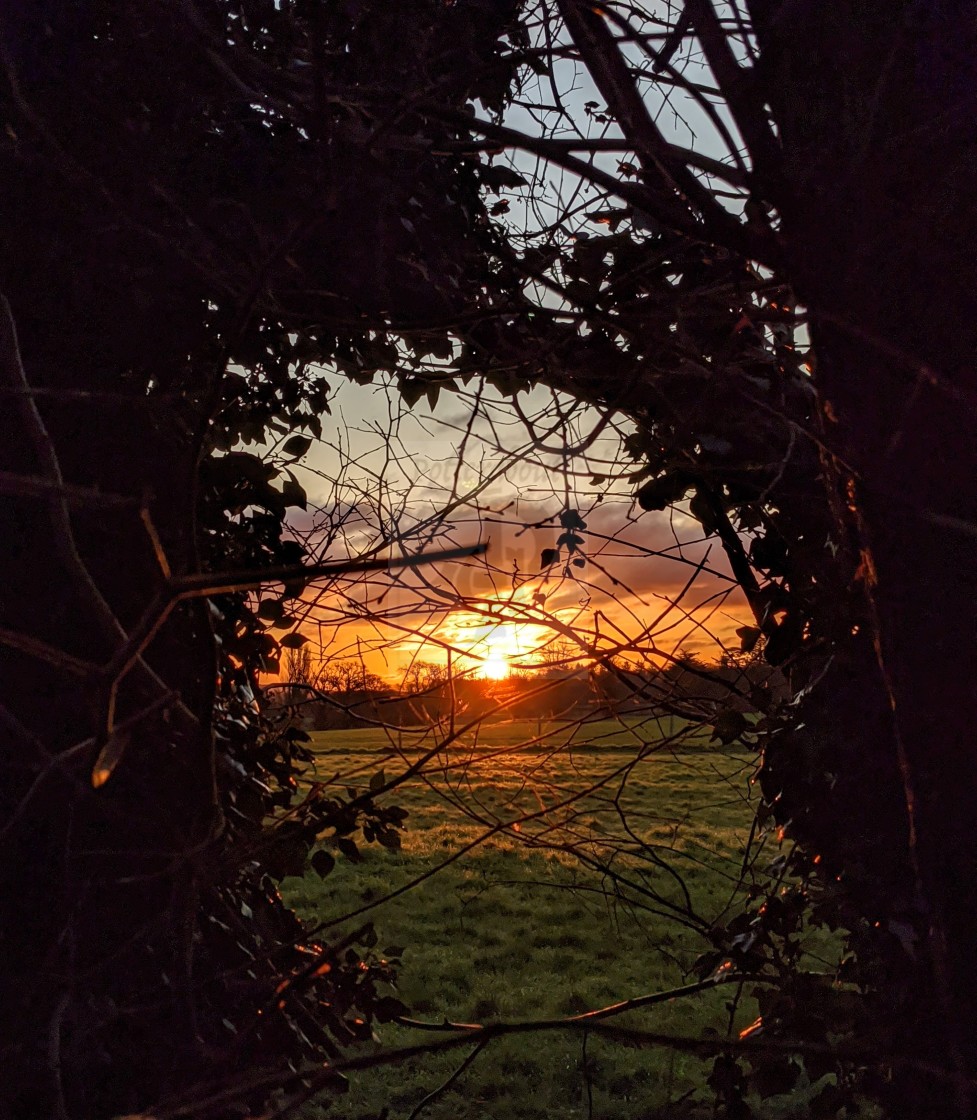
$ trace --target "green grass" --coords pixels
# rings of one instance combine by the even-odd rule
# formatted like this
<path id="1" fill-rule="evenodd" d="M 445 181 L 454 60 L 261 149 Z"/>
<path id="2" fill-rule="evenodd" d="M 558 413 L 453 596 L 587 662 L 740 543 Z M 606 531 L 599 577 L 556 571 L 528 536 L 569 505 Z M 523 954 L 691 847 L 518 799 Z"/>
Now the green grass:
<path id="1" fill-rule="evenodd" d="M 751 819 L 752 756 L 706 749 L 701 733 L 679 748 L 667 745 L 681 727 L 674 721 L 629 727 L 607 720 L 576 731 L 527 723 L 484 725 L 428 759 L 423 772 L 386 797 L 410 810 L 402 852 L 364 846 L 360 865 L 341 860 L 325 881 L 311 875 L 285 884 L 289 900 L 309 919 L 331 919 L 369 905 L 383 946 L 406 945 L 398 993 L 420 1019 L 489 1022 L 564 1016 L 683 984 L 694 958 L 708 947 L 698 926 L 718 920 L 741 900 L 737 885 Z M 580 1037 L 550 1033 L 501 1039 L 489 1046 L 452 1086 L 421 1113 L 428 1120 L 545 1120 L 589 1115 Z M 677 1102 L 706 1099 L 707 1064 L 689 1055 L 627 1048 L 592 1037 L 586 1046 L 594 1117 L 604 1119 L 686 1115 Z M 306 1117 L 375 1118 L 386 1106 L 392 1120 L 410 1115 L 415 1106 L 462 1062 L 463 1050 L 356 1074 L 349 1096 L 309 1106 Z M 360 786 L 382 767 L 388 780 L 436 743 L 418 733 L 402 734 L 399 746 L 380 731 L 364 730 L 316 734 L 317 777 Z M 730 987 L 632 1012 L 618 1021 L 649 1030 L 696 1036 L 706 1027 L 728 1031 Z M 613 863 L 641 888 L 615 893 L 606 879 L 567 851 L 571 844 L 589 859 Z M 384 1048 L 436 1037 L 391 1025 L 381 1028 Z M 756 1010 L 745 1002 L 737 1011 L 735 1029 L 752 1020 Z M 389 893 L 430 873 L 412 889 L 386 902 Z M 675 873 L 639 857 L 641 851 L 652 852 Z M 440 865 L 472 842 L 476 847 L 439 870 Z M 620 813 L 625 815 L 634 839 L 623 833 Z M 521 820 L 518 836 L 502 825 Z"/>

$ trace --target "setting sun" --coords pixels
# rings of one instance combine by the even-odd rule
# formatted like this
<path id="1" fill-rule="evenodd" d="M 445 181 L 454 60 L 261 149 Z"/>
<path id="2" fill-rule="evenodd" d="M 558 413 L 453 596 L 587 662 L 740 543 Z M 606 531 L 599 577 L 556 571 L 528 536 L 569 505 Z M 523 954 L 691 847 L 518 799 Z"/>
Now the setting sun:
<path id="1" fill-rule="evenodd" d="M 491 648 L 488 655 L 477 670 L 477 676 L 483 679 L 496 680 L 503 680 L 509 677 L 511 670 L 505 652 L 497 648 Z"/>

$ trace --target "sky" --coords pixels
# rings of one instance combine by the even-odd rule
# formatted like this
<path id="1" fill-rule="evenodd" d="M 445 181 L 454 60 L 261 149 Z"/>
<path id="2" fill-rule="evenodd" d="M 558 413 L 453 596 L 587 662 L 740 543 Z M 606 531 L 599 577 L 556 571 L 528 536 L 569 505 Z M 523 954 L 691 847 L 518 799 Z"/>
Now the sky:
<path id="1" fill-rule="evenodd" d="M 458 394 L 444 392 L 433 409 L 423 398 L 410 409 L 383 385 L 364 386 L 336 380 L 331 416 L 324 417 L 323 438 L 294 470 L 307 490 L 311 507 L 291 522 L 317 560 L 360 555 L 385 545 L 381 555 L 412 554 L 460 544 L 488 544 L 484 558 L 398 573 L 313 592 L 296 615 L 316 657 L 362 659 L 370 670 L 396 684 L 415 660 L 444 664 L 450 656 L 453 670 L 492 675 L 502 667 L 538 664 L 541 648 L 568 641 L 585 663 L 602 654 L 657 662 L 684 650 L 715 661 L 724 648 L 739 648 L 735 630 L 751 620 L 717 542 L 703 542 L 699 525 L 682 510 L 646 513 L 633 504 L 635 464 L 621 454 L 627 423 L 538 389 L 518 397 L 521 413 L 539 420 L 535 427 L 517 416 L 512 403 L 485 389 L 476 410 L 473 385 Z M 559 63 L 553 83 L 531 80 L 505 118 L 509 126 L 538 133 L 540 119 L 557 131 L 614 138 L 615 124 L 584 108 L 601 100 L 588 75 L 571 61 Z M 507 192 L 511 205 L 505 220 L 516 230 L 542 228 L 574 208 L 584 224 L 586 188 L 571 174 L 537 167 L 532 157 L 508 153 L 502 157 L 528 176 L 543 175 L 534 192 Z M 695 99 L 668 85 L 648 83 L 650 111 L 669 140 L 717 158 L 730 158 L 716 121 L 736 137 L 724 106 L 715 106 L 712 119 Z M 543 551 L 557 548 L 561 513 L 576 509 L 586 526 L 575 554 L 543 567 Z M 708 84 L 710 75 L 698 59 L 684 59 L 690 77 Z M 623 154 L 607 154 L 595 159 L 613 171 Z M 562 114 L 538 108 L 558 101 L 570 112 Z M 587 451 L 568 456 L 564 449 L 590 441 Z"/>
<path id="2" fill-rule="evenodd" d="M 659 662 L 684 650 L 714 661 L 725 647 L 738 648 L 735 629 L 748 621 L 748 610 L 730 577 L 720 545 L 703 539 L 699 525 L 683 511 L 644 512 L 633 503 L 636 464 L 622 454 L 621 443 L 630 428 L 624 417 L 604 415 L 541 389 L 520 396 L 522 412 L 540 421 L 535 427 L 522 422 L 505 399 L 487 390 L 474 419 L 472 393 L 442 394 L 435 408 L 419 401 L 411 410 L 383 387 L 338 382 L 322 439 L 293 470 L 309 495 L 308 511 L 293 510 L 292 528 L 318 560 L 367 555 L 412 555 L 458 545 L 487 545 L 484 557 L 380 574 L 310 591 L 296 616 L 316 659 L 362 659 L 370 671 L 396 685 L 415 661 L 430 662 L 477 675 L 499 675 L 502 667 L 530 667 L 560 642 L 586 665 L 600 655 Z M 574 553 L 559 544 L 567 511 L 575 511 L 585 527 L 575 529 Z M 566 440 L 538 436 L 558 421 L 568 431 Z M 563 449 L 584 441 L 598 430 L 587 450 L 567 456 Z"/>

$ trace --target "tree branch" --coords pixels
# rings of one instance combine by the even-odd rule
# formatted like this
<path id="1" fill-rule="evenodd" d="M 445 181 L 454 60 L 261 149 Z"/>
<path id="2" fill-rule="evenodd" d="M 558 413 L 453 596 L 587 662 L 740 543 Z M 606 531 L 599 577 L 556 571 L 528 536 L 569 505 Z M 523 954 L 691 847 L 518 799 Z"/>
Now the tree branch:
<path id="1" fill-rule="evenodd" d="M 420 567 L 434 563 L 478 556 L 486 551 L 488 545 L 480 544 L 413 556 L 312 564 L 279 565 L 233 573 L 196 573 L 167 580 L 122 645 L 99 673 L 109 684 L 104 733 L 108 736 L 112 734 L 118 688 L 165 623 L 170 614 L 181 601 L 218 595 L 254 591 L 269 583 L 301 580 L 306 583 L 319 578 L 334 578 L 367 572 Z"/>
<path id="2" fill-rule="evenodd" d="M 762 99 L 758 94 L 754 72 L 738 63 L 710 0 L 687 0 L 686 10 L 690 16 L 714 77 L 726 100 L 734 120 L 750 151 L 757 176 L 762 182 L 764 195 L 775 205 L 782 201 L 779 186 L 781 159 L 779 144 L 767 118 Z"/>
<path id="3" fill-rule="evenodd" d="M 699 213 L 709 237 L 739 251 L 744 249 L 744 228 L 736 218 L 716 202 L 714 195 L 677 159 L 649 114 L 615 39 L 597 9 L 574 0 L 559 0 L 560 11 L 581 55 L 612 113 L 646 165 L 651 164 L 663 179 L 665 186 L 677 192 L 672 199 L 658 191 L 655 201 L 660 211 L 678 227 L 687 221 L 686 206 L 693 206 Z M 678 204 L 679 197 L 685 201 L 684 206 Z"/>

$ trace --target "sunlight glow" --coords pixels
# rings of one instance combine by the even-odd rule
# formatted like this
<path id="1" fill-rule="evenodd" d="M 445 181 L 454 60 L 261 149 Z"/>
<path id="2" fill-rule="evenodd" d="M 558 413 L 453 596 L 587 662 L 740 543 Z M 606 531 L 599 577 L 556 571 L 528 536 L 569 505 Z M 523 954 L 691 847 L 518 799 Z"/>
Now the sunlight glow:
<path id="1" fill-rule="evenodd" d="M 505 652 L 497 647 L 490 647 L 489 654 L 477 669 L 476 674 L 479 678 L 499 681 L 509 678 L 511 669 Z"/>

